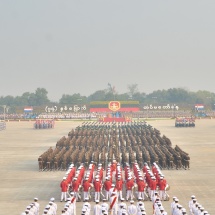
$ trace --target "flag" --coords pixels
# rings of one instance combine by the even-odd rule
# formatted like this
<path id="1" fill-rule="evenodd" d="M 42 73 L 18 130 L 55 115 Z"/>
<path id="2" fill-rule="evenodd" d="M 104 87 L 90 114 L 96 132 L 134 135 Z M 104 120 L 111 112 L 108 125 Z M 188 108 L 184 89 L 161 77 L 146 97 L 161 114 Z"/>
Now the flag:
<path id="1" fill-rule="evenodd" d="M 29 107 L 24 107 L 24 112 L 32 112 L 33 111 L 33 107 L 31 107 L 27 106 Z"/>
<path id="2" fill-rule="evenodd" d="M 195 107 L 196 110 L 204 110 L 204 105 L 202 104 L 196 104 Z"/>

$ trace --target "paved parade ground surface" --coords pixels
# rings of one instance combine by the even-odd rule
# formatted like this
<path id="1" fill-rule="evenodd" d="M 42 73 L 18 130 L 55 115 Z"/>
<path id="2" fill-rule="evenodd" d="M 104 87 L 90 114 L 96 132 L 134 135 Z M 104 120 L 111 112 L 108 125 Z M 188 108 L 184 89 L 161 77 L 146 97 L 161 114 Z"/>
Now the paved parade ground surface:
<path id="1" fill-rule="evenodd" d="M 20 214 L 25 210 L 26 206 L 32 202 L 34 197 L 38 197 L 40 205 L 40 215 L 46 204 L 48 204 L 50 197 L 55 197 L 58 208 L 57 214 L 60 214 L 64 204 L 60 202 L 60 189 L 59 185 L 64 175 L 65 171 L 49 172 L 39 172 L 37 158 L 51 146 L 54 148 L 56 143 L 62 136 L 66 136 L 71 129 L 77 127 L 82 122 L 62 121 L 56 121 L 54 129 L 45 129 L 37 130 L 33 129 L 33 122 L 7 122 L 7 129 L 0 132 L 0 211 L 0 215 L 11 215 Z M 169 202 L 164 202 L 163 205 L 166 211 L 170 214 L 170 204 L 173 196 L 179 197 L 179 203 L 188 210 L 188 202 L 193 194 L 196 196 L 197 200 L 211 215 L 215 215 L 215 120 L 206 119 L 196 120 L 196 128 L 178 128 L 174 127 L 174 120 L 157 120 L 149 121 L 149 124 L 160 130 L 162 135 L 166 135 L 173 142 L 173 148 L 176 144 L 183 150 L 189 154 L 191 158 L 191 170 L 163 170 L 167 182 L 170 186 L 169 194 L 171 198 Z M 147 215 L 152 215 L 152 203 L 148 201 L 145 204 Z M 77 203 L 77 215 L 80 214 L 80 209 L 83 203 Z M 94 205 L 93 201 L 91 204 Z"/>

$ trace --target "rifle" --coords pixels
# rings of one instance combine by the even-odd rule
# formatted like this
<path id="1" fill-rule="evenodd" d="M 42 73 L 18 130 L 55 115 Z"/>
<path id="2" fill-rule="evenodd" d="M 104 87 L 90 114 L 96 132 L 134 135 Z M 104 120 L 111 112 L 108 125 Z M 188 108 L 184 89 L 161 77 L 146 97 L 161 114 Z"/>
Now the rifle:
<path id="1" fill-rule="evenodd" d="M 102 192 L 102 190 L 100 193 L 104 199 L 105 196 Z"/>
<path id="2" fill-rule="evenodd" d="M 169 196 L 166 191 L 170 189 L 170 186 L 167 184 L 164 190 L 164 193 L 166 197 L 166 199 L 165 197 L 166 201 L 169 201 Z"/>
<path id="3" fill-rule="evenodd" d="M 164 192 L 166 196 L 166 201 L 170 201 L 168 200 L 170 199 L 168 194 L 167 193 L 165 189 L 165 192 Z"/>
<path id="4" fill-rule="evenodd" d="M 144 190 L 144 194 L 147 198 L 149 201 L 150 198 L 146 191 L 146 187 Z"/>
<path id="5" fill-rule="evenodd" d="M 82 187 L 80 184 L 78 190 L 76 193 L 76 194 L 79 200 L 80 199 L 81 201 L 81 195 L 79 194 L 80 190 Z"/>
<path id="6" fill-rule="evenodd" d="M 104 184 L 102 184 L 100 193 L 104 199 L 105 196 L 102 191 L 104 186 L 102 185 Z"/>
<path id="7" fill-rule="evenodd" d="M 135 198 L 133 192 L 135 186 L 133 186 L 131 190 L 131 199 L 134 199 L 132 198 L 136 199 Z"/>
<path id="8" fill-rule="evenodd" d="M 167 184 L 166 183 L 165 191 L 166 191 L 170 190 L 170 186 Z"/>
<path id="9" fill-rule="evenodd" d="M 70 193 L 71 189 L 70 191 L 71 185 L 68 185 L 67 192 L 68 196 L 71 197 Z"/>
<path id="10" fill-rule="evenodd" d="M 91 193 L 90 195 L 91 187 L 89 187 L 88 191 L 89 199 L 91 199 Z"/>

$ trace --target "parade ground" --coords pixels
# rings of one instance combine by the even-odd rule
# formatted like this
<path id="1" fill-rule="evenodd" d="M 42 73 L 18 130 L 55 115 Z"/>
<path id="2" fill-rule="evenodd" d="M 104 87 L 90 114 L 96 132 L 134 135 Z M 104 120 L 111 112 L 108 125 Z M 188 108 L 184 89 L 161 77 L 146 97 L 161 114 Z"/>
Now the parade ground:
<path id="1" fill-rule="evenodd" d="M 25 210 L 26 206 L 33 202 L 33 197 L 38 197 L 40 205 L 40 214 L 42 214 L 43 210 L 48 203 L 51 197 L 55 197 L 58 208 L 57 214 L 61 214 L 65 202 L 60 202 L 60 183 L 66 171 L 60 171 L 38 172 L 38 157 L 50 147 L 55 148 L 56 142 L 63 136 L 67 136 L 68 132 L 82 123 L 82 121 L 56 121 L 54 129 L 33 129 L 33 121 L 21 122 L 6 122 L 7 129 L 0 132 L 0 193 L 0 215 L 11 215 L 20 214 Z M 170 215 L 170 204 L 174 195 L 179 199 L 179 203 L 188 210 L 188 203 L 191 195 L 195 195 L 198 201 L 211 215 L 215 214 L 215 123 L 215 119 L 198 119 L 196 122 L 196 127 L 178 128 L 174 127 L 174 120 L 151 120 L 147 123 L 160 130 L 161 134 L 166 136 L 172 141 L 173 147 L 177 145 L 183 150 L 189 154 L 191 159 L 190 166 L 190 170 L 163 170 L 167 182 L 170 186 L 168 193 L 170 196 L 170 201 L 162 202 L 165 209 Z M 148 201 L 145 204 L 147 215 L 152 215 L 152 202 Z M 77 215 L 79 214 L 83 203 L 77 202 Z M 91 208 L 95 203 L 91 202 Z"/>

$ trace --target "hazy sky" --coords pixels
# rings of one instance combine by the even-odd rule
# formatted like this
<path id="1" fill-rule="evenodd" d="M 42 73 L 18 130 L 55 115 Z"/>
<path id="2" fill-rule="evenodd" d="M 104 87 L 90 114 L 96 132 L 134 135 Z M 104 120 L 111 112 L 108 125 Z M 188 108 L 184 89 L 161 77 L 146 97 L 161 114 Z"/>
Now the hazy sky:
<path id="1" fill-rule="evenodd" d="M 178 87 L 183 87 L 192 91 L 203 90 L 215 91 L 215 0 L 142 0 L 138 1 L 124 0 L 62 0 L 39 0 L 35 1 L 29 0 L 7 0 L 0 3 L 0 96 L 10 95 L 14 96 L 21 95 L 25 92 L 34 92 L 37 87 L 45 87 L 49 93 L 48 97 L 55 102 L 64 94 L 80 93 L 87 96 L 98 90 L 107 88 L 108 83 L 112 84 L 119 93 L 127 92 L 127 85 L 137 83 L 140 92 L 150 93 L 154 90 Z"/>

